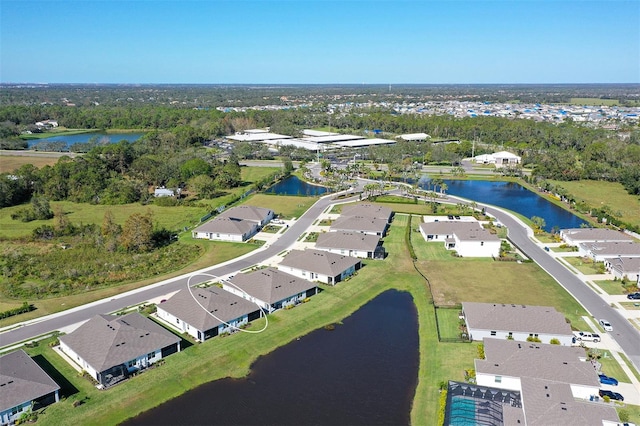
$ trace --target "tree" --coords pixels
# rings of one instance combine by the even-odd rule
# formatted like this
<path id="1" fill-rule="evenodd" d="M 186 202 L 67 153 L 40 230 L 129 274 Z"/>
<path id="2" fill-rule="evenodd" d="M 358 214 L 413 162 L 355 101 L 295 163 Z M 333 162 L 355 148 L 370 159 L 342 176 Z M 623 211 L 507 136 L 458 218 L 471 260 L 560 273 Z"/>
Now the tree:
<path id="1" fill-rule="evenodd" d="M 43 197 L 34 196 L 31 201 L 34 216 L 36 220 L 46 220 L 51 219 L 54 215 L 50 207 L 49 200 Z"/>
<path id="2" fill-rule="evenodd" d="M 116 223 L 112 211 L 108 209 L 104 212 L 103 221 L 101 227 L 101 232 L 102 236 L 107 237 L 118 237 L 122 231 L 122 227 Z"/>
<path id="3" fill-rule="evenodd" d="M 132 214 L 125 222 L 120 238 L 120 242 L 125 249 L 132 252 L 145 252 L 150 251 L 153 247 L 153 224 L 150 212 L 144 215 L 137 213 Z"/>
<path id="4" fill-rule="evenodd" d="M 534 227 L 534 232 L 538 233 L 542 232 L 546 225 L 545 221 L 542 217 L 534 216 L 530 218 L 532 222 Z"/>

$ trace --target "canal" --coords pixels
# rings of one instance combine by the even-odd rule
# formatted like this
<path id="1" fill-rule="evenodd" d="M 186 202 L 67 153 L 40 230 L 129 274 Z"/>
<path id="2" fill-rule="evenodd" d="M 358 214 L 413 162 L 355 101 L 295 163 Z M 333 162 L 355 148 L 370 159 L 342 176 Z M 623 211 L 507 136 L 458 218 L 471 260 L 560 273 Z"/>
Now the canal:
<path id="1" fill-rule="evenodd" d="M 204 385 L 124 423 L 126 425 L 181 425 L 204 424 L 239 425 L 408 425 L 412 402 L 417 384 L 419 357 L 417 312 L 409 293 L 390 290 L 376 297 L 331 330 L 319 329 L 257 360 L 247 378 L 218 380 Z M 215 338 L 203 344 L 218 344 Z"/>

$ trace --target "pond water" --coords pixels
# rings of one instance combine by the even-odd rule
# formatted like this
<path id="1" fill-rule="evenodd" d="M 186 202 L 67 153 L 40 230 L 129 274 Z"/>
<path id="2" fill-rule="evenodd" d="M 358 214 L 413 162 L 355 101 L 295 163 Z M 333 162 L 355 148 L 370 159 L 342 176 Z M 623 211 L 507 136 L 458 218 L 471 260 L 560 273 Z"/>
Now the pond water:
<path id="1" fill-rule="evenodd" d="M 409 292 L 387 291 L 374 299 L 337 325 L 333 331 L 319 329 L 257 360 L 252 367 L 250 375 L 244 379 L 225 379 L 206 384 L 124 423 L 126 425 L 171 425 L 212 424 L 235 425 L 408 425 L 412 402 L 417 382 L 419 358 L 417 312 Z M 205 343 L 215 345 L 216 340 Z"/>
<path id="2" fill-rule="evenodd" d="M 281 195 L 293 195 L 316 196 L 324 194 L 328 192 L 328 188 L 321 186 L 309 184 L 295 176 L 291 176 L 275 184 L 264 192 Z"/>
<path id="3" fill-rule="evenodd" d="M 550 231 L 556 226 L 561 229 L 570 228 L 578 228 L 584 221 L 570 212 L 552 203 L 535 193 L 514 182 L 482 181 L 466 180 L 445 180 L 448 194 L 455 195 L 476 201 L 502 207 L 519 213 L 528 218 L 535 216 L 543 218 L 546 224 L 545 230 Z"/>
<path id="4" fill-rule="evenodd" d="M 93 138 L 97 138 L 97 142 L 105 141 L 107 140 L 111 143 L 116 143 L 124 139 L 130 142 L 138 140 L 145 134 L 144 132 L 128 133 L 114 133 L 93 132 L 89 133 L 85 133 L 72 135 L 63 135 L 40 139 L 28 140 L 28 147 L 31 148 L 38 144 L 57 143 L 66 143 L 67 150 L 72 145 L 78 143 L 86 143 Z"/>

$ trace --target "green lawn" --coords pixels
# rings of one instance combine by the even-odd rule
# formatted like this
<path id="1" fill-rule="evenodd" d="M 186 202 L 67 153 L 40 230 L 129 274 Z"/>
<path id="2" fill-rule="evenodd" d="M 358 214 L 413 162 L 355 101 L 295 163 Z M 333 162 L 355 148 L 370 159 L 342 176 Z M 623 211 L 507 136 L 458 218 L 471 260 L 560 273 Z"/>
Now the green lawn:
<path id="1" fill-rule="evenodd" d="M 585 275 L 590 275 L 599 274 L 603 273 L 600 268 L 601 263 L 597 263 L 590 259 L 581 257 L 566 257 L 562 259 Z"/>
<path id="2" fill-rule="evenodd" d="M 557 186 L 562 187 L 575 197 L 576 202 L 584 202 L 593 207 L 601 207 L 605 205 L 609 207 L 614 216 L 618 216 L 621 221 L 640 226 L 640 198 L 629 194 L 620 183 L 600 181 L 581 180 L 579 181 L 549 181 Z"/>
<path id="3" fill-rule="evenodd" d="M 597 106 L 610 106 L 619 105 L 619 99 L 611 99 L 589 98 L 570 98 L 570 104 L 578 105 Z"/>
<path id="4" fill-rule="evenodd" d="M 460 308 L 436 308 L 435 310 L 438 321 L 438 329 L 441 339 L 459 339 L 461 331 L 460 326 L 460 320 L 459 318 Z"/>
<path id="5" fill-rule="evenodd" d="M 389 256 L 384 260 L 364 260 L 365 265 L 353 279 L 333 287 L 326 287 L 308 302 L 290 310 L 281 311 L 269 317 L 270 327 L 259 335 L 236 334 L 225 338 L 215 338 L 168 357 L 164 365 L 151 370 L 108 391 L 98 391 L 81 378 L 45 344 L 28 351 L 33 354 L 39 354 L 66 378 L 77 391 L 59 403 L 51 406 L 38 418 L 42 425 L 78 424 L 87 425 L 117 424 L 129 416 L 134 416 L 203 383 L 225 377 L 241 377 L 247 374 L 256 358 L 322 326 L 340 321 L 380 293 L 390 288 L 411 292 L 418 314 L 420 359 L 418 382 L 411 413 L 411 424 L 420 425 L 437 418 L 439 396 L 438 385 L 443 380 L 464 380 L 464 370 L 472 368 L 477 352 L 476 345 L 461 343 L 438 343 L 434 307 L 427 283 L 414 269 L 405 240 L 405 231 L 409 216 L 397 214 L 384 243 Z M 438 300 L 454 304 L 469 300 L 488 302 L 534 304 L 555 306 L 568 317 L 577 328 L 587 328 L 580 316 L 587 314 L 576 301 L 535 264 L 454 258 L 442 255 L 431 258 L 428 251 L 437 244 L 427 244 L 418 233 L 412 232 L 411 236 L 418 259 L 417 266 L 428 278 Z M 258 195 L 249 199 L 262 206 L 269 196 L 276 200 L 297 199 L 288 205 L 290 209 L 299 209 L 302 198 Z M 451 333 L 458 316 L 443 310 L 447 333 Z M 264 320 L 258 320 L 251 326 L 255 329 L 261 328 Z M 73 409 L 72 403 L 83 399 L 83 404 Z M 282 202 L 275 204 L 281 208 Z"/>
<path id="6" fill-rule="evenodd" d="M 241 175 L 242 181 L 248 184 L 256 182 L 269 176 L 276 172 L 283 170 L 281 167 L 250 167 L 242 166 L 241 169 Z"/>
<path id="7" fill-rule="evenodd" d="M 312 206 L 318 199 L 317 197 L 306 197 L 292 196 L 276 195 L 259 193 L 249 197 L 243 204 L 268 208 L 272 210 L 280 217 L 285 219 L 298 218 Z"/>
<path id="8" fill-rule="evenodd" d="M 602 372 L 608 376 L 616 378 L 620 382 L 630 383 L 630 380 L 628 376 L 624 371 L 620 365 L 611 354 L 607 349 L 600 351 L 601 356 L 598 360 L 602 365 Z"/>
<path id="9" fill-rule="evenodd" d="M 618 280 L 617 281 L 611 280 L 595 280 L 594 283 L 599 286 L 603 290 L 610 295 L 617 295 L 626 294 L 624 287 L 622 285 L 622 281 Z"/>

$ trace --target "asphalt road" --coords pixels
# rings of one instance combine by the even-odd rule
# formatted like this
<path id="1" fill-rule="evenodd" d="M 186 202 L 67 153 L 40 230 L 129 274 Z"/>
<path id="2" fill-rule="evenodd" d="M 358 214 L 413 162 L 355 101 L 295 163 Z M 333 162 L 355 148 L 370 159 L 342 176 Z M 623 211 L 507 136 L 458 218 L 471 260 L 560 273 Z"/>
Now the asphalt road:
<path id="1" fill-rule="evenodd" d="M 479 207 L 484 207 L 488 213 L 494 216 L 507 227 L 509 240 L 531 259 L 544 269 L 548 273 L 582 304 L 585 309 L 598 320 L 607 319 L 611 324 L 614 331 L 609 333 L 624 351 L 638 369 L 640 369 L 640 333 L 632 324 L 609 305 L 585 283 L 530 239 L 527 230 L 518 219 L 504 211 L 488 205 L 478 203 Z M 458 202 L 464 200 L 459 198 L 450 196 L 449 198 Z M 521 285 L 527 285 L 524 281 Z"/>
<path id="2" fill-rule="evenodd" d="M 165 281 L 159 285 L 153 285 L 115 296 L 109 300 L 103 300 L 44 317 L 25 325 L 0 333 L 0 347 L 7 346 L 53 332 L 89 319 L 96 315 L 114 312 L 126 307 L 136 305 L 154 298 L 160 297 L 186 287 L 189 277 L 194 274 L 188 274 Z M 328 206 L 337 202 L 331 195 L 320 199 L 281 235 L 279 239 L 269 246 L 256 250 L 248 255 L 220 266 L 215 266 L 199 272 L 216 276 L 225 276 L 250 267 L 274 256 L 293 245 L 296 241 Z M 203 274 L 192 278 L 189 284 L 193 285 L 211 279 Z M 343 198 L 340 202 L 349 201 Z"/>

